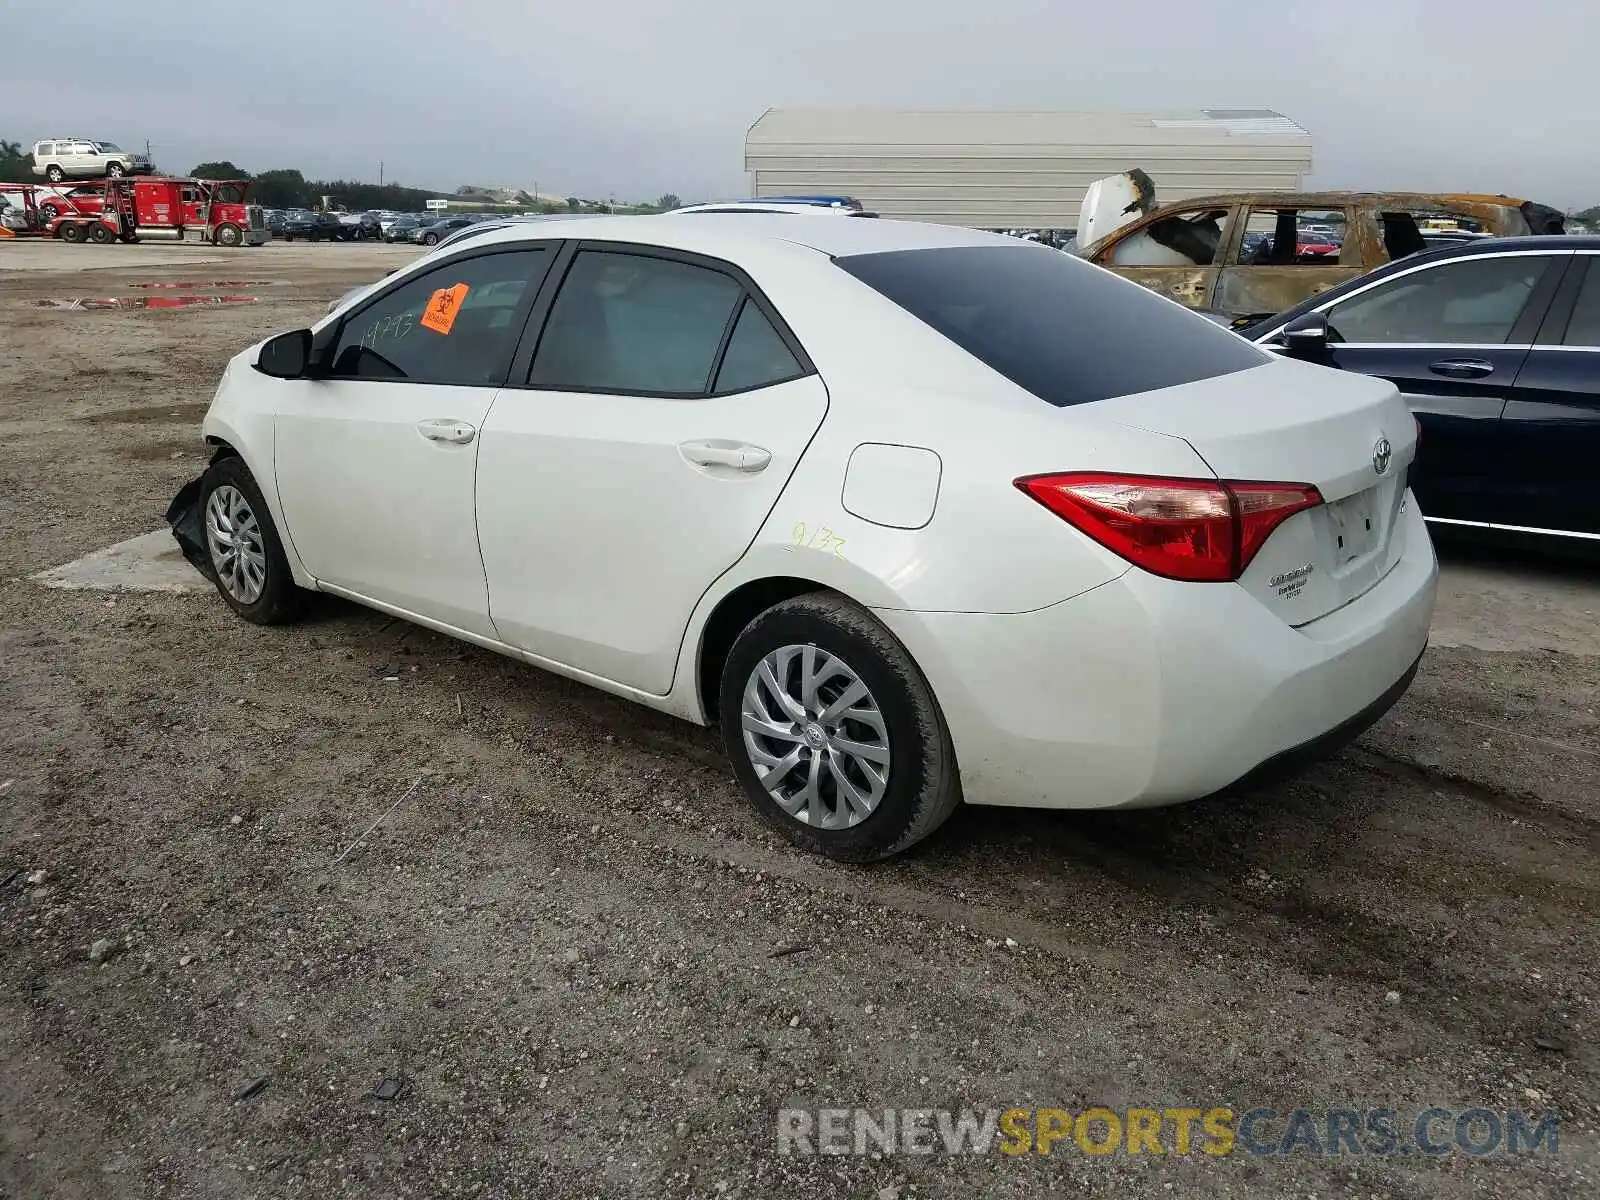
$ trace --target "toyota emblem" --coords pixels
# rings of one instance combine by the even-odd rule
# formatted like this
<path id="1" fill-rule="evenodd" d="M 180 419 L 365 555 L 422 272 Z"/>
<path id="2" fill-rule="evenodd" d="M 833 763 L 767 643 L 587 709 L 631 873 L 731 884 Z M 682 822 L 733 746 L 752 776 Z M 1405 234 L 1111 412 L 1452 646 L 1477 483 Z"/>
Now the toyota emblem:
<path id="1" fill-rule="evenodd" d="M 1372 462 L 1376 472 L 1381 475 L 1387 471 L 1392 455 L 1392 446 L 1386 437 L 1381 437 L 1376 443 L 1373 451 Z"/>

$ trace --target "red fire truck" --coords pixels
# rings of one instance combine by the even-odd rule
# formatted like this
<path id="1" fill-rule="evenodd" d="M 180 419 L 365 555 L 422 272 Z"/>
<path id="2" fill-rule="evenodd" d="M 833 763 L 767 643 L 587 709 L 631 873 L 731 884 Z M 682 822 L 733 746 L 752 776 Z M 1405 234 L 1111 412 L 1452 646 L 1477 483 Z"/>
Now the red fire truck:
<path id="1" fill-rule="evenodd" d="M 261 207 L 247 202 L 250 180 L 220 181 L 144 176 L 107 179 L 91 195 L 75 201 L 71 195 L 55 193 L 42 202 L 34 185 L 0 185 L 8 192 L 22 192 L 24 212 L 37 213 L 37 233 L 71 242 L 136 242 L 146 236 L 163 236 L 181 240 L 188 234 L 197 234 L 201 240 L 221 246 L 260 245 L 269 239 Z"/>

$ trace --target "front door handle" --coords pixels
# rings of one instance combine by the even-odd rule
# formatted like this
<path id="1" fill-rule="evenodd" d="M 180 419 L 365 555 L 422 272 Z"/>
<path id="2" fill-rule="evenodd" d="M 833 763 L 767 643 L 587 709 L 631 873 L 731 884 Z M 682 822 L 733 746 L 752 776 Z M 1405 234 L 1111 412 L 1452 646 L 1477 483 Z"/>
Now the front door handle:
<path id="1" fill-rule="evenodd" d="M 1445 359 L 1430 364 L 1429 370 L 1436 374 L 1453 378 L 1471 379 L 1485 377 L 1493 373 L 1495 367 L 1490 362 L 1480 359 Z"/>
<path id="2" fill-rule="evenodd" d="M 771 453 L 764 448 L 750 444 L 719 439 L 710 439 L 682 443 L 679 448 L 684 457 L 696 466 L 728 468 L 746 473 L 756 473 L 765 469 L 771 462 Z"/>
<path id="3" fill-rule="evenodd" d="M 459 420 L 447 418 L 434 418 L 418 422 L 416 428 L 423 437 L 431 441 L 453 444 L 467 444 L 473 441 L 477 431 L 472 424 Z"/>

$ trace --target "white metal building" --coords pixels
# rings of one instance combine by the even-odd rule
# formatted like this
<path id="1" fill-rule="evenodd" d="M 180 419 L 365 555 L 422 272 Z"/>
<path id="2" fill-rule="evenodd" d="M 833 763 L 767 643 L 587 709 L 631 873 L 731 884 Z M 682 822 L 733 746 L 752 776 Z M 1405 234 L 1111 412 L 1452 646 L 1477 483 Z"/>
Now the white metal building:
<path id="1" fill-rule="evenodd" d="M 1083 192 L 1092 181 L 1139 166 L 1155 181 L 1157 203 L 1218 192 L 1298 189 L 1312 165 L 1311 134 L 1288 118 L 1266 109 L 1215 109 L 1153 113 L 1093 112 L 908 111 L 863 109 L 769 109 L 748 129 L 744 163 L 753 176 L 752 195 L 849 194 L 880 215 L 986 228 L 1068 229 L 1076 226 Z"/>

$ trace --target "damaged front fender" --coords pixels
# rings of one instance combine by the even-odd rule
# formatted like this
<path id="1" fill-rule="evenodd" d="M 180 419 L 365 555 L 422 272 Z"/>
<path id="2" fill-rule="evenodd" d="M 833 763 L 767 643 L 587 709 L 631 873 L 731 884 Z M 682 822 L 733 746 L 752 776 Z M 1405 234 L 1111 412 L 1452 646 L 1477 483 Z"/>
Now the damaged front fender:
<path id="1" fill-rule="evenodd" d="M 217 578 L 205 542 L 201 504 L 202 486 L 205 479 L 203 475 L 192 480 L 181 488 L 168 506 L 165 517 L 184 556 L 203 576 L 215 583 Z"/>

